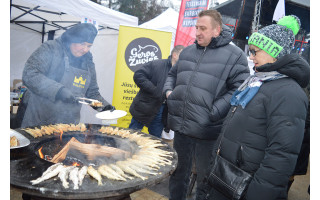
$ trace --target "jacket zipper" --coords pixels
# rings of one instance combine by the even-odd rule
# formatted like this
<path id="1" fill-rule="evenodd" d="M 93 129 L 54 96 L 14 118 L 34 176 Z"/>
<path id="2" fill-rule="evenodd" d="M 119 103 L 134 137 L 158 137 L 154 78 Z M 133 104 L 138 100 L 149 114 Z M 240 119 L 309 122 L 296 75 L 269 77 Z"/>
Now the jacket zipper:
<path id="1" fill-rule="evenodd" d="M 183 123 L 182 127 L 184 127 L 185 121 L 185 112 L 186 112 L 185 110 L 188 97 L 189 93 L 188 94 L 189 89 L 190 91 L 191 83 L 195 75 L 195 72 L 198 71 L 198 70 L 200 66 L 200 62 L 202 59 L 206 51 L 206 48 L 208 47 L 205 47 L 202 53 L 200 58 L 197 63 L 195 70 L 192 72 L 194 72 L 191 77 L 189 82 L 188 85 L 186 93 L 185 101 L 184 102 L 183 117 Z"/>
<path id="2" fill-rule="evenodd" d="M 232 118 L 237 108 L 237 106 L 235 106 L 232 110 L 232 112 L 230 118 L 231 120 L 231 116 Z"/>
<path id="3" fill-rule="evenodd" d="M 226 124 L 226 126 L 229 125 L 230 122 L 232 117 L 233 117 L 234 114 L 237 109 L 237 106 L 236 106 L 232 108 L 231 113 L 227 120 L 228 120 Z M 218 148 L 216 153 L 217 153 L 218 156 L 220 152 L 220 148 Z M 221 140 L 224 138 L 221 138 L 220 142 L 221 144 L 222 141 Z M 224 131 L 225 133 L 225 130 Z"/>
<path id="4" fill-rule="evenodd" d="M 243 162 L 242 151 L 243 153 L 243 147 L 244 146 L 240 145 L 240 149 L 237 156 L 236 164 L 240 169 L 241 167 L 241 166 Z M 229 125 L 231 120 L 235 113 L 238 107 L 239 106 L 236 106 L 232 108 L 231 113 L 229 118 L 228 116 L 228 120 L 227 125 Z M 217 153 L 218 156 L 220 152 L 220 148 L 218 148 Z M 220 142 L 221 143 L 223 141 L 220 141 Z M 220 139 L 222 140 L 223 138 Z M 226 132 L 225 130 L 224 132 Z"/>
<path id="5" fill-rule="evenodd" d="M 240 149 L 239 151 L 241 152 L 238 152 L 236 163 L 239 168 L 240 168 L 241 164 L 242 166 L 243 160 L 242 155 L 243 147 L 244 146 L 240 145 Z M 234 108 L 233 106 L 231 113 L 232 111 L 230 118 L 228 122 L 228 126 L 230 122 L 236 111 L 238 107 L 239 106 L 235 106 Z"/>

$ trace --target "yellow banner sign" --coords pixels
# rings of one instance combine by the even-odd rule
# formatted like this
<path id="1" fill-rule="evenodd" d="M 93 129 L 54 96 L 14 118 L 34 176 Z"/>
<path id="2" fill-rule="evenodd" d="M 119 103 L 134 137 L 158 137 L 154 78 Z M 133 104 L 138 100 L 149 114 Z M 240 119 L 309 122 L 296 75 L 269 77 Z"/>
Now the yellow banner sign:
<path id="1" fill-rule="evenodd" d="M 172 33 L 168 32 L 155 30 L 126 26 L 120 26 L 119 31 L 116 66 L 114 84 L 113 99 L 112 103 L 117 109 L 126 111 L 128 114 L 124 117 L 119 119 L 115 126 L 126 128 L 128 128 L 132 117 L 129 111 L 130 106 L 139 89 L 134 82 L 133 79 L 134 72 L 140 68 L 144 64 L 151 61 L 159 59 L 167 59 L 170 54 L 170 48 Z"/>

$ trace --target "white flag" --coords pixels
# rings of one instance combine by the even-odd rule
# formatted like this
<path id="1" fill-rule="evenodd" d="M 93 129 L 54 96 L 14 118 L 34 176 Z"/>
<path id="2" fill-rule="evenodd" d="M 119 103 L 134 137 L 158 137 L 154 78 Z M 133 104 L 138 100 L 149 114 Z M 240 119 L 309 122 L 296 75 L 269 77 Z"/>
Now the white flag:
<path id="1" fill-rule="evenodd" d="M 285 0 L 279 0 L 276 7 L 274 12 L 273 19 L 275 21 L 277 21 L 284 16 L 285 16 Z"/>

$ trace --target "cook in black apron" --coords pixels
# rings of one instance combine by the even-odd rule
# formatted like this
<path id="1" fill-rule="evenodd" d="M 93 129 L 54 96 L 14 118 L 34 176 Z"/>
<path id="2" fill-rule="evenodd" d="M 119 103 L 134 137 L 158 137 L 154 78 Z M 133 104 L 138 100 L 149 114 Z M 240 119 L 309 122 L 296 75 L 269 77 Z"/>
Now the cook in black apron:
<path id="1" fill-rule="evenodd" d="M 32 93 L 30 97 L 27 109 L 24 118 L 22 122 L 22 127 L 27 127 L 32 126 L 53 124 L 60 123 L 72 123 L 77 124 L 80 120 L 80 116 L 81 104 L 77 103 L 66 103 L 59 100 L 54 102 L 50 101 L 46 98 Z M 87 90 L 90 84 L 91 78 L 89 70 L 80 69 L 70 66 L 68 58 L 65 52 L 65 69 L 64 74 L 60 82 L 64 87 L 68 89 L 72 92 L 74 96 L 79 97 L 85 96 Z"/>

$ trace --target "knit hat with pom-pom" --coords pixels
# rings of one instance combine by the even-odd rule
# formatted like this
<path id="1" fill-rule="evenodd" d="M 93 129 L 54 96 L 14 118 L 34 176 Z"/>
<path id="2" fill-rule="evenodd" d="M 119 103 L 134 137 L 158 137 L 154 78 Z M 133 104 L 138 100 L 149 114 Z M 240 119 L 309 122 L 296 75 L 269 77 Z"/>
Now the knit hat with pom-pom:
<path id="1" fill-rule="evenodd" d="M 80 43 L 87 42 L 92 44 L 98 32 L 96 28 L 93 24 L 89 23 L 80 23 L 70 28 L 62 34 L 61 38 L 64 43 L 69 45 L 72 43 Z"/>
<path id="2" fill-rule="evenodd" d="M 265 27 L 256 32 L 251 35 L 248 41 L 248 44 L 251 45 L 251 44 L 256 46 L 268 53 L 268 54 L 274 58 L 278 58 L 290 53 L 293 47 L 295 40 L 295 36 L 299 31 L 301 25 L 298 17 L 293 15 L 288 15 L 290 16 L 285 16 L 280 19 L 277 24 L 273 24 Z"/>

